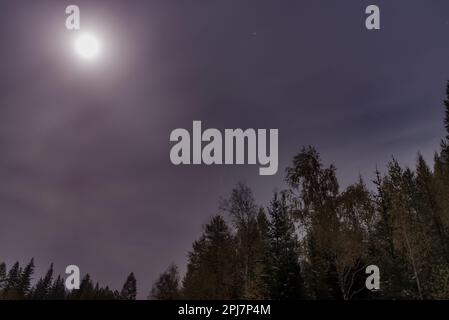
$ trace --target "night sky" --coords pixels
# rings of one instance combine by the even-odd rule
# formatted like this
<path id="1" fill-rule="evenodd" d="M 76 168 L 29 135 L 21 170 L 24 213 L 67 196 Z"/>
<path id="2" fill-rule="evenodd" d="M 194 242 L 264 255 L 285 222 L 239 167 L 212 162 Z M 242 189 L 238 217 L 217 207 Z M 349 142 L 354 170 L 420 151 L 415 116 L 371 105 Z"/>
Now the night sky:
<path id="1" fill-rule="evenodd" d="M 209 218 L 218 212 L 219 199 L 226 196 L 238 181 L 246 182 L 254 191 L 257 201 L 262 205 L 267 204 L 273 191 L 284 187 L 284 170 L 302 146 L 312 144 L 319 150 L 326 164 L 335 163 L 342 187 L 356 181 L 360 172 L 369 182 L 377 165 L 382 169 L 393 154 L 404 165 L 413 165 L 419 150 L 430 162 L 444 132 L 442 103 L 446 82 L 449 78 L 449 4 L 448 0 L 416 1 L 219 0 L 171 1 L 49 1 L 0 0 L 0 261 L 25 263 L 34 256 L 39 277 L 53 261 L 61 274 L 67 264 L 75 264 L 102 284 L 119 290 L 128 273 L 134 271 L 138 281 L 139 298 L 145 298 L 158 274 L 175 261 L 184 272 L 187 252 Z M 279 128 L 279 172 L 273 176 L 258 176 L 258 166 L 173 166 L 170 161 L 170 132 L 178 127 L 191 130 L 192 120 L 202 120 L 204 128 Z M 103 43 L 103 54 L 97 62 L 87 64 L 73 54 L 72 33 L 65 28 L 65 7 L 70 4 L 80 5 L 82 30 L 94 30 Z M 367 31 L 365 27 L 365 7 L 376 3 L 381 9 L 381 31 Z"/>

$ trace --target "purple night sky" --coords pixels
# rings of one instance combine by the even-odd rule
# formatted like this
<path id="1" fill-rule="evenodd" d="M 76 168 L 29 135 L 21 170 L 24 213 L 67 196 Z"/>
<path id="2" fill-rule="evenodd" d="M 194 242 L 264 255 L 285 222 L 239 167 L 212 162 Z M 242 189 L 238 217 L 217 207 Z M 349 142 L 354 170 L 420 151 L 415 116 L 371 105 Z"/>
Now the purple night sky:
<path id="1" fill-rule="evenodd" d="M 39 277 L 53 261 L 57 272 L 62 273 L 67 264 L 75 264 L 102 284 L 119 290 L 128 273 L 134 270 L 138 282 L 139 298 L 145 298 L 158 274 L 174 261 L 184 273 L 187 253 L 210 217 L 218 212 L 219 199 L 226 196 L 238 181 L 246 182 L 254 191 L 257 201 L 262 205 L 267 204 L 273 190 L 284 187 L 284 169 L 303 145 L 316 145 L 326 163 L 335 163 L 342 186 L 355 181 L 360 173 L 369 182 L 377 165 L 382 169 L 393 154 L 403 164 L 412 166 L 419 150 L 430 162 L 443 134 L 443 107 L 444 89 L 449 76 L 449 4 L 448 0 L 418 1 L 323 1 L 311 0 L 111 1 L 1 0 L 0 9 L 0 261 L 25 263 L 34 256 Z M 170 161 L 170 132 L 178 127 L 191 130 L 192 120 L 201 120 L 206 128 L 279 128 L 279 170 L 276 176 L 258 176 L 258 166 L 173 166 Z M 88 65 L 73 54 L 71 32 L 65 29 L 65 7 L 71 3 L 81 7 L 81 29 L 95 30 L 105 46 L 99 61 Z M 365 29 L 365 7 L 374 3 L 381 7 L 382 30 L 373 32 Z"/>

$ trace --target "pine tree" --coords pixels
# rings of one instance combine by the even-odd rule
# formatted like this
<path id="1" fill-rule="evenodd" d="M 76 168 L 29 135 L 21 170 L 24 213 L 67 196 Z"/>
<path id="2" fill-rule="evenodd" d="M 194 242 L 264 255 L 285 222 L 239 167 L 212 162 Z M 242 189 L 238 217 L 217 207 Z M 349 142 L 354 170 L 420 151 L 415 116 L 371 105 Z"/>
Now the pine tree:
<path id="1" fill-rule="evenodd" d="M 251 288 L 252 295 L 249 297 L 252 299 L 261 300 L 270 298 L 269 285 L 269 276 L 270 276 L 267 272 L 270 261 L 270 244 L 268 235 L 269 229 L 269 222 L 266 214 L 264 208 L 259 208 L 257 219 L 258 242 L 256 248 L 256 262 L 255 266 L 254 275 L 253 288 Z"/>
<path id="2" fill-rule="evenodd" d="M 102 300 L 118 300 L 120 299 L 120 295 L 119 294 L 117 291 L 113 292 L 107 285 L 105 288 L 100 288 L 99 293 L 99 299 Z"/>
<path id="3" fill-rule="evenodd" d="M 0 264 L 0 296 L 1 298 L 2 291 L 1 291 L 4 287 L 6 283 L 7 279 L 6 273 L 7 274 L 6 264 L 3 262 L 1 263 Z"/>
<path id="4" fill-rule="evenodd" d="M 51 300 L 64 300 L 66 297 L 66 292 L 64 280 L 58 275 L 57 279 L 54 281 L 50 289 L 49 290 L 48 299 Z"/>
<path id="5" fill-rule="evenodd" d="M 187 299 L 234 299 L 239 297 L 239 290 L 240 286 L 238 282 L 239 277 L 237 275 L 235 241 L 224 219 L 220 216 L 215 216 L 204 228 L 204 232 L 200 239 L 193 244 L 193 249 L 188 255 L 188 259 L 187 272 L 183 280 L 183 296 Z"/>
<path id="6" fill-rule="evenodd" d="M 17 288 L 19 280 L 20 272 L 20 267 L 19 262 L 16 262 L 13 266 L 8 273 L 7 280 L 6 289 L 12 289 Z"/>
<path id="7" fill-rule="evenodd" d="M 269 214 L 269 222 L 268 235 L 270 259 L 267 272 L 269 276 L 269 289 L 271 298 L 275 300 L 293 300 L 303 298 L 303 285 L 302 281 L 298 243 L 294 224 L 289 215 L 285 192 L 281 194 L 280 200 L 276 192 L 268 210 Z"/>
<path id="8" fill-rule="evenodd" d="M 94 286 L 92 282 L 90 274 L 87 273 L 81 280 L 80 285 L 80 289 L 78 290 L 72 290 L 70 297 L 70 299 L 81 300 L 91 300 L 95 298 Z"/>
<path id="9" fill-rule="evenodd" d="M 9 270 L 5 286 L 3 292 L 3 298 L 6 299 L 19 299 L 21 298 L 18 291 L 20 278 L 21 270 L 19 262 L 16 262 L 10 270 Z"/>
<path id="10" fill-rule="evenodd" d="M 407 260 L 397 248 L 395 223 L 396 219 L 392 203 L 393 199 L 392 190 L 390 186 L 389 177 L 381 177 L 380 172 L 376 169 L 376 175 L 377 179 L 374 182 L 377 187 L 377 192 L 375 195 L 375 202 L 377 217 L 377 221 L 374 226 L 374 231 L 371 239 L 373 255 L 377 261 L 376 263 L 386 276 L 381 277 L 381 290 L 380 294 L 382 299 L 410 298 L 411 286 L 408 274 Z"/>
<path id="11" fill-rule="evenodd" d="M 416 196 L 417 208 L 422 226 L 423 237 L 430 241 L 428 256 L 428 260 L 424 269 L 425 275 L 424 291 L 428 297 L 432 297 L 440 299 L 447 299 L 449 296 L 449 283 L 445 280 L 449 275 L 449 231 L 445 219 L 445 199 L 447 199 L 444 186 L 439 183 L 437 175 L 432 172 L 421 155 L 419 155 L 416 171 L 416 176 L 417 192 Z"/>
<path id="12" fill-rule="evenodd" d="M 22 272 L 19 277 L 17 291 L 18 289 L 18 294 L 23 298 L 29 294 L 30 292 L 31 281 L 31 277 L 34 271 L 34 258 L 32 258 L 30 262 L 27 265 Z"/>
<path id="13" fill-rule="evenodd" d="M 449 264 L 449 236 L 448 231 L 444 223 L 444 213 L 442 210 L 442 205 L 439 201 L 438 197 L 439 193 L 438 186 L 436 185 L 434 176 L 421 154 L 419 154 L 416 172 L 416 180 L 418 192 L 415 198 L 419 205 L 418 211 L 422 217 L 422 223 L 426 225 L 426 230 L 434 245 L 434 253 L 442 258 L 445 262 Z"/>
<path id="14" fill-rule="evenodd" d="M 448 80 L 446 90 L 447 97 L 444 102 L 445 108 L 445 116 L 444 123 L 446 131 L 446 135 L 441 144 L 441 154 L 435 154 L 434 169 L 434 180 L 436 187 L 436 200 L 440 208 L 442 222 L 445 228 L 449 230 L 449 159 L 449 82 Z"/>
<path id="15" fill-rule="evenodd" d="M 178 268 L 175 264 L 171 264 L 165 272 L 160 275 L 158 279 L 154 284 L 151 291 L 149 298 L 159 300 L 176 300 L 180 298 L 180 292 L 179 277 Z"/>
<path id="16" fill-rule="evenodd" d="M 427 272 L 425 268 L 429 266 L 429 255 L 431 251 L 431 242 L 424 228 L 418 207 L 417 199 L 418 191 L 414 174 L 410 169 L 402 169 L 394 158 L 388 165 L 388 175 L 384 182 L 384 187 L 390 200 L 389 209 L 392 218 L 393 236 L 393 244 L 398 253 L 404 258 L 405 273 L 408 277 L 402 285 L 403 289 L 403 295 L 409 298 L 424 299 L 426 294 L 424 286 Z"/>
<path id="17" fill-rule="evenodd" d="M 44 278 L 40 278 L 35 287 L 32 291 L 31 297 L 35 300 L 45 300 L 49 298 L 49 292 L 52 284 L 53 274 L 53 263 L 52 263 Z"/>
<path id="18" fill-rule="evenodd" d="M 120 294 L 122 300 L 135 300 L 137 295 L 136 279 L 133 273 L 130 273 L 127 278 L 125 283 L 124 284 Z"/>
<path id="19" fill-rule="evenodd" d="M 446 135 L 441 144 L 442 150 L 442 158 L 446 166 L 449 166 L 449 81 L 447 82 L 446 93 L 447 97 L 445 101 L 444 100 L 445 110 L 445 115 L 444 124 L 446 131 Z"/>

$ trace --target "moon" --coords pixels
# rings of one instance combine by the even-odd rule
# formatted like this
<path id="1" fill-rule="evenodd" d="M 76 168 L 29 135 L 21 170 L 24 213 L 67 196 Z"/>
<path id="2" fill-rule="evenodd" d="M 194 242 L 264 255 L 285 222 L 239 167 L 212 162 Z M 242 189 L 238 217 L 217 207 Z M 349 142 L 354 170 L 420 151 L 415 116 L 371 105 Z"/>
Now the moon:
<path id="1" fill-rule="evenodd" d="M 98 39 L 94 34 L 88 33 L 84 33 L 80 35 L 75 39 L 75 50 L 78 55 L 82 58 L 86 60 L 95 60 L 99 56 L 101 49 L 100 41 Z"/>

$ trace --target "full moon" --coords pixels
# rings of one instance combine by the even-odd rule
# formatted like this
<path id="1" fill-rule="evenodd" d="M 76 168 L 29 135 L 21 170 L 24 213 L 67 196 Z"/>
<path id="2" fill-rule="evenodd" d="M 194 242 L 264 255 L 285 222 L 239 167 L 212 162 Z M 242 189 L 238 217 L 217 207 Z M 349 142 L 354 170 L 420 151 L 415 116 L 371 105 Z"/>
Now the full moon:
<path id="1" fill-rule="evenodd" d="M 99 41 L 96 36 L 92 35 L 94 34 L 88 34 L 87 33 L 79 35 L 75 41 L 75 50 L 78 55 L 84 59 L 88 60 L 92 60 L 98 57 L 98 56 L 100 52 L 100 45 Z"/>

